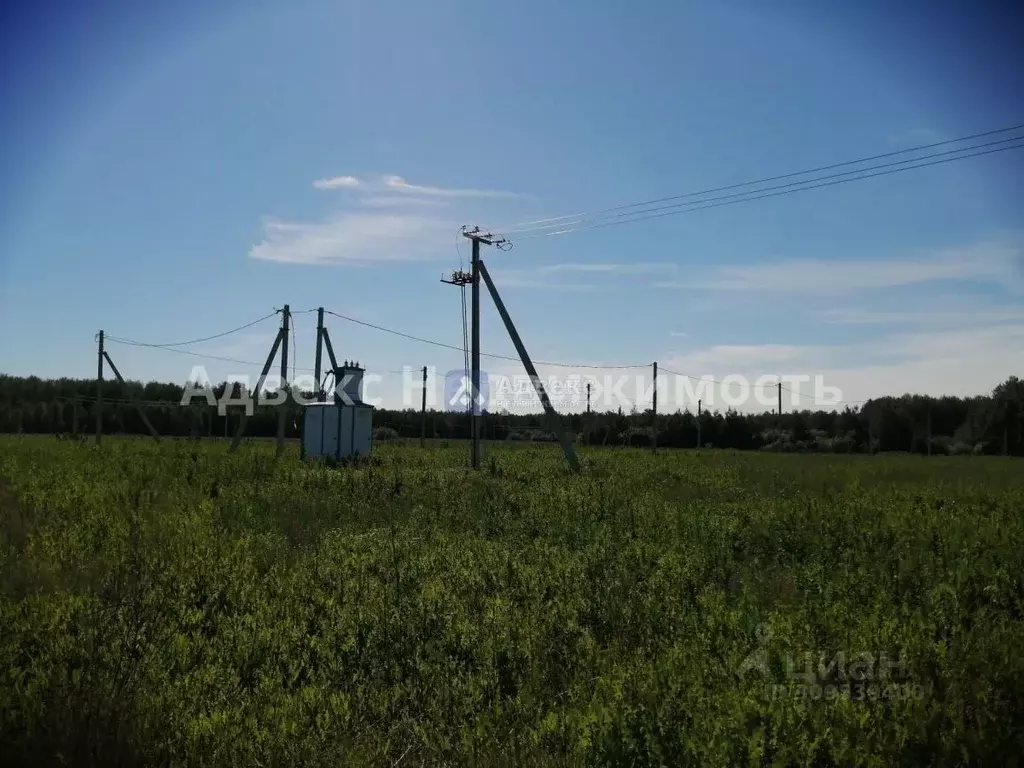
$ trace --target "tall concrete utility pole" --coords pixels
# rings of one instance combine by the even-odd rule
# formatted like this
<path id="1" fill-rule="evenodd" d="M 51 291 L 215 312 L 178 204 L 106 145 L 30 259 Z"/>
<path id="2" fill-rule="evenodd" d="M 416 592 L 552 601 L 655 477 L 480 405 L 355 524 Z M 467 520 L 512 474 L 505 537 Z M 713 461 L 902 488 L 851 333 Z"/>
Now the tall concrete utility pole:
<path id="1" fill-rule="evenodd" d="M 285 401 L 279 404 L 277 438 L 277 452 L 281 453 L 284 448 L 285 435 L 288 406 L 288 400 L 291 396 L 290 389 L 288 385 L 288 364 L 289 330 L 290 310 L 289 305 L 285 303 L 282 314 L 281 339 L 281 348 L 282 352 L 280 370 L 281 386 L 286 396 Z"/>
<path id="2" fill-rule="evenodd" d="M 480 248 L 481 237 L 470 237 L 472 244 L 472 252 L 471 271 L 472 275 L 471 298 L 471 393 L 472 467 L 477 470 L 480 465 L 480 422 L 479 409 L 480 387 Z"/>
<path id="3" fill-rule="evenodd" d="M 426 405 L 427 383 L 427 366 L 423 366 L 422 371 L 421 413 L 421 448 L 425 448 L 426 428 Z"/>
<path id="4" fill-rule="evenodd" d="M 657 403 L 658 391 L 657 387 L 658 381 L 658 362 L 653 362 L 653 385 L 652 408 L 652 450 L 656 450 L 657 446 Z"/>
<path id="5" fill-rule="evenodd" d="M 96 435 L 96 445 L 101 444 L 102 426 L 102 388 L 104 372 L 104 331 L 100 330 L 98 336 L 97 390 L 96 397 L 96 413 L 95 417 Z"/>
<path id="6" fill-rule="evenodd" d="M 317 392 L 317 402 L 322 403 L 326 400 L 321 377 L 322 371 L 322 350 L 324 326 L 324 308 L 319 306 L 318 311 L 317 338 L 315 356 L 315 365 L 314 374 L 316 382 Z"/>

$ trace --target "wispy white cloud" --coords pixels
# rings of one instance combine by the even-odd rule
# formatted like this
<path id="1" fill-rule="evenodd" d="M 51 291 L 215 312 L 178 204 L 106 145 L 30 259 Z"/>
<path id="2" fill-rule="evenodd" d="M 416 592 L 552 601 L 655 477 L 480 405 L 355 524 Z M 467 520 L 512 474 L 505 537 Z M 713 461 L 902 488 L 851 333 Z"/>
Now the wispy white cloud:
<path id="1" fill-rule="evenodd" d="M 328 264 L 363 265 L 449 257 L 459 224 L 466 222 L 454 220 L 445 207 L 458 198 L 512 197 L 511 193 L 480 189 L 461 189 L 411 184 L 396 175 L 373 175 L 367 176 L 341 175 L 317 180 L 312 183 L 316 189 L 344 191 L 339 209 L 322 219 L 310 221 L 269 218 L 264 222 L 262 240 L 250 248 L 249 255 L 256 259 L 299 264 Z"/>
<path id="2" fill-rule="evenodd" d="M 731 374 L 743 376 L 752 382 L 760 375 L 775 376 L 807 375 L 811 382 L 791 385 L 805 396 L 793 402 L 788 392 L 783 399 L 786 407 L 814 408 L 814 377 L 820 376 L 825 386 L 839 388 L 843 402 L 855 404 L 870 398 L 908 393 L 967 396 L 988 393 L 1000 382 L 1024 369 L 1024 324 L 996 325 L 957 331 L 927 331 L 884 335 L 866 342 L 846 345 L 734 345 L 716 346 L 663 357 L 667 369 L 694 376 L 713 376 L 717 381 Z M 765 410 L 764 405 L 753 401 L 744 410 Z"/>
<path id="3" fill-rule="evenodd" d="M 689 338 L 690 334 L 684 332 L 678 331 L 671 331 L 669 334 L 670 337 Z"/>
<path id="4" fill-rule="evenodd" d="M 520 197 L 515 193 L 496 190 L 464 188 L 449 188 L 411 184 L 398 175 L 383 176 L 383 183 L 388 188 L 399 192 L 442 197 Z"/>
<path id="5" fill-rule="evenodd" d="M 499 290 L 506 288 L 524 288 L 559 291 L 582 292 L 598 291 L 603 290 L 603 286 L 585 283 L 569 283 L 540 279 L 536 271 L 513 269 L 487 269 Z"/>
<path id="6" fill-rule="evenodd" d="M 341 264 L 358 265 L 428 259 L 446 255 L 450 241 L 456 229 L 454 224 L 434 218 L 402 212 L 384 214 L 358 211 L 340 212 L 321 222 L 296 222 L 272 220 L 265 222 L 263 240 L 250 249 L 250 256 L 257 259 L 299 264 Z"/>
<path id="7" fill-rule="evenodd" d="M 445 204 L 442 200 L 418 197 L 403 196 L 372 195 L 359 198 L 358 203 L 364 207 L 377 208 L 394 208 L 432 206 L 436 206 Z"/>
<path id="8" fill-rule="evenodd" d="M 926 325 L 931 326 L 951 324 L 991 324 L 1014 321 L 1024 320 L 1024 308 L 976 306 L 968 310 L 961 309 L 959 305 L 946 307 L 941 300 L 935 300 L 933 309 L 903 310 L 875 309 L 860 307 L 837 308 L 824 310 L 818 316 L 828 324 L 843 325 Z"/>
<path id="9" fill-rule="evenodd" d="M 666 262 L 612 263 L 604 262 L 581 262 L 579 263 L 565 263 L 546 266 L 540 270 L 548 273 L 565 272 L 606 273 L 636 275 L 661 274 L 673 272 L 678 269 L 678 264 Z"/>
<path id="10" fill-rule="evenodd" d="M 703 281 L 666 281 L 655 283 L 656 287 L 732 291 L 769 291 L 795 293 L 844 293 L 852 290 L 890 288 L 948 280 L 1001 283 L 1019 279 L 1020 273 L 1017 261 L 1022 253 L 1020 248 L 990 243 L 983 243 L 972 247 L 937 251 L 926 257 L 893 259 L 789 260 L 749 265 L 726 266 L 720 269 L 716 277 Z"/>
<path id="11" fill-rule="evenodd" d="M 412 184 L 402 177 L 393 175 L 375 175 L 361 179 L 353 175 L 342 175 L 320 179 L 313 182 L 314 188 L 325 190 L 360 188 L 367 188 L 372 191 L 384 193 L 390 192 L 406 195 L 417 195 L 431 197 L 464 198 L 490 198 L 523 197 L 519 194 L 500 190 L 465 188 L 454 188 Z"/>
<path id="12" fill-rule="evenodd" d="M 345 175 L 317 180 L 313 182 L 313 186 L 318 189 L 326 190 L 357 187 L 361 184 L 360 180 L 353 176 L 349 175 Z"/>

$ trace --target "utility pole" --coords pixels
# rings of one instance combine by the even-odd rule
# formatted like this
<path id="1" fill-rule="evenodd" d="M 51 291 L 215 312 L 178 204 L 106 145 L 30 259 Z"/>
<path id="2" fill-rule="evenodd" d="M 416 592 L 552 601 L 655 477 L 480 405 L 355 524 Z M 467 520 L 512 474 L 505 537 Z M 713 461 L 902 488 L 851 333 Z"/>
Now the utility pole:
<path id="1" fill-rule="evenodd" d="M 78 433 L 78 403 L 79 399 L 77 395 L 73 399 L 73 408 L 72 431 L 73 436 L 77 437 Z"/>
<path id="2" fill-rule="evenodd" d="M 655 451 L 657 447 L 657 401 L 658 391 L 657 387 L 658 381 L 658 364 L 655 360 L 653 364 L 653 384 L 652 407 L 652 451 Z"/>
<path id="3" fill-rule="evenodd" d="M 698 404 L 697 431 L 697 447 L 699 450 L 702 446 L 702 400 L 698 399 Z"/>
<path id="4" fill-rule="evenodd" d="M 782 398 L 782 386 L 781 381 L 777 384 L 778 398 L 778 406 L 779 426 L 781 430 Z"/>
<path id="5" fill-rule="evenodd" d="M 284 446 L 287 412 L 287 404 L 291 394 L 287 387 L 288 381 L 288 355 L 290 310 L 289 305 L 285 303 L 282 313 L 281 340 L 281 362 L 280 369 L 281 385 L 286 397 L 284 403 L 279 403 L 277 438 L 277 451 L 279 455 L 283 450 Z"/>
<path id="6" fill-rule="evenodd" d="M 480 384 L 480 247 L 481 237 L 471 237 L 472 251 L 471 271 L 472 275 L 471 298 L 471 387 L 472 405 L 471 418 L 472 440 L 472 467 L 477 470 L 480 465 L 480 429 L 479 406 Z"/>
<path id="7" fill-rule="evenodd" d="M 315 369 L 314 373 L 317 387 L 317 402 L 322 403 L 325 401 L 325 395 L 321 378 L 322 368 L 322 348 L 324 324 L 324 308 L 319 306 L 318 311 L 317 338 L 315 357 Z"/>
<path id="8" fill-rule="evenodd" d="M 427 382 L 427 366 L 423 366 L 422 371 L 421 415 L 421 448 L 425 448 L 426 428 L 426 404 Z"/>
<path id="9" fill-rule="evenodd" d="M 585 431 L 586 439 L 586 443 L 589 447 L 593 424 L 593 420 L 591 414 L 591 382 L 587 382 L 586 390 L 587 396 L 586 408 L 587 418 L 587 425 Z"/>
<path id="10" fill-rule="evenodd" d="M 98 336 L 97 388 L 96 401 L 96 413 L 95 417 L 96 433 L 96 445 L 101 444 L 102 426 L 102 389 L 104 370 L 104 331 L 100 330 Z"/>

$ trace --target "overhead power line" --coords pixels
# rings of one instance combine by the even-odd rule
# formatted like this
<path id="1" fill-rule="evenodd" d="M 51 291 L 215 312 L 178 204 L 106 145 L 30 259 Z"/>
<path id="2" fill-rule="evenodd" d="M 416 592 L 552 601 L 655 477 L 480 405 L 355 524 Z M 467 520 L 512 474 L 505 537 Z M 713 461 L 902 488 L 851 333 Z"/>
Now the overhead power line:
<path id="1" fill-rule="evenodd" d="M 521 233 L 548 229 L 554 226 L 572 226 L 605 219 L 609 220 L 664 210 L 701 205 L 707 203 L 760 194 L 776 190 L 807 185 L 820 181 L 866 173 L 870 171 L 917 163 L 928 159 L 960 154 L 972 150 L 1024 140 L 1023 135 L 970 146 L 903 160 L 895 161 L 822 176 L 814 177 L 748 191 L 655 207 L 647 207 L 642 210 L 619 213 L 609 216 L 594 216 L 580 217 L 574 221 L 553 225 L 541 226 L 519 230 Z"/>
<path id="2" fill-rule="evenodd" d="M 845 178 L 834 178 L 848 174 L 836 174 L 800 182 L 805 186 L 781 185 L 789 188 L 778 191 L 754 190 L 737 199 L 732 195 L 656 208 L 634 211 L 627 215 L 632 218 L 618 218 L 612 217 L 608 220 L 590 220 L 578 222 L 581 226 L 568 225 L 563 229 L 539 232 L 515 239 L 522 240 L 567 234 L 573 232 L 612 226 L 747 202 L 871 178 L 889 175 L 915 169 L 1001 152 L 1024 148 L 1024 135 L 1007 141 L 1019 141 L 1019 143 L 925 162 L 919 162 L 947 153 L 940 153 L 912 160 L 918 164 L 892 168 L 903 163 L 894 163 L 876 167 L 886 169 L 870 173 L 854 171 L 862 175 Z M 965 149 L 976 149 L 982 145 Z"/>
<path id="3" fill-rule="evenodd" d="M 465 348 L 458 346 L 420 337 L 410 334 L 370 323 L 325 309 L 325 313 L 349 322 L 414 341 L 456 351 L 462 353 Z M 649 364 L 635 365 L 602 365 L 567 363 L 544 361 L 534 361 L 535 365 L 558 367 L 595 369 L 621 369 L 646 368 Z M 521 362 L 519 358 L 515 357 L 481 352 L 481 356 L 515 362 Z"/>
<path id="4" fill-rule="evenodd" d="M 508 235 L 535 229 L 563 227 L 580 220 L 601 217 L 611 213 L 636 209 L 671 201 L 704 196 L 720 192 L 754 186 L 849 166 L 860 165 L 877 160 L 958 144 L 992 136 L 1014 132 L 1024 129 L 1024 123 L 956 138 L 863 157 L 855 159 L 752 180 L 636 202 L 583 212 L 503 225 L 490 230 Z M 960 148 L 964 151 L 970 148 Z"/>
<path id="5" fill-rule="evenodd" d="M 249 328 L 267 320 L 278 314 L 279 309 L 274 312 L 251 322 L 230 330 L 210 336 L 181 342 L 165 343 L 152 343 L 128 340 L 121 340 L 120 343 L 129 343 L 134 346 L 147 347 L 162 348 L 186 346 L 221 338 Z M 108 340 L 113 337 L 107 336 Z"/>

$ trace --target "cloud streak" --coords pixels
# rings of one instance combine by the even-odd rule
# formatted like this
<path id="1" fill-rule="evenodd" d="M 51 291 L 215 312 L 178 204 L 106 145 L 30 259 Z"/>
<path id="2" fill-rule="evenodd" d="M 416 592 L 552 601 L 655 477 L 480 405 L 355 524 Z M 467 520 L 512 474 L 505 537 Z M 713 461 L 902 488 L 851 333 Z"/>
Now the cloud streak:
<path id="1" fill-rule="evenodd" d="M 363 177 L 341 175 L 315 180 L 311 185 L 317 190 L 341 192 L 339 209 L 321 219 L 312 221 L 284 220 L 272 217 L 265 220 L 261 240 L 250 248 L 248 256 L 258 260 L 297 264 L 363 266 L 393 262 L 442 259 L 449 256 L 459 224 L 446 208 L 458 199 L 517 197 L 513 193 L 482 189 L 465 189 L 413 184 L 396 175 L 379 175 Z"/>
<path id="2" fill-rule="evenodd" d="M 645 275 L 670 273 L 679 269 L 677 264 L 665 262 L 612 263 L 600 262 L 582 262 L 580 263 L 563 263 L 542 267 L 541 271 L 549 273 L 569 272 L 600 273 L 627 275 Z"/>
<path id="3" fill-rule="evenodd" d="M 408 196 L 417 196 L 451 198 L 517 198 L 523 196 L 517 193 L 498 190 L 467 188 L 453 188 L 412 184 L 402 177 L 393 175 L 378 175 L 363 179 L 350 175 L 344 175 L 320 179 L 313 182 L 313 187 L 322 190 L 365 188 L 381 193 L 390 192 Z"/>
<path id="4" fill-rule="evenodd" d="M 318 189 L 327 190 L 358 187 L 361 183 L 360 180 L 353 176 L 339 176 L 337 177 L 327 178 L 314 181 L 313 186 Z"/>
<path id="5" fill-rule="evenodd" d="M 665 281 L 655 283 L 656 287 L 678 289 L 695 289 L 725 291 L 767 291 L 785 293 L 843 293 L 853 290 L 881 289 L 952 280 L 997 283 L 1004 283 L 1020 277 L 1015 262 L 1020 258 L 1021 249 L 995 244 L 985 243 L 973 247 L 935 252 L 928 257 L 895 259 L 793 260 L 748 265 L 723 267 L 712 280 L 687 282 Z"/>
<path id="6" fill-rule="evenodd" d="M 272 220 L 265 221 L 263 240 L 250 249 L 250 256 L 254 259 L 299 264 L 335 264 L 364 265 L 430 259 L 443 255 L 442 242 L 455 232 L 455 226 L 434 218 L 404 213 L 342 212 L 320 222 L 295 222 Z"/>

